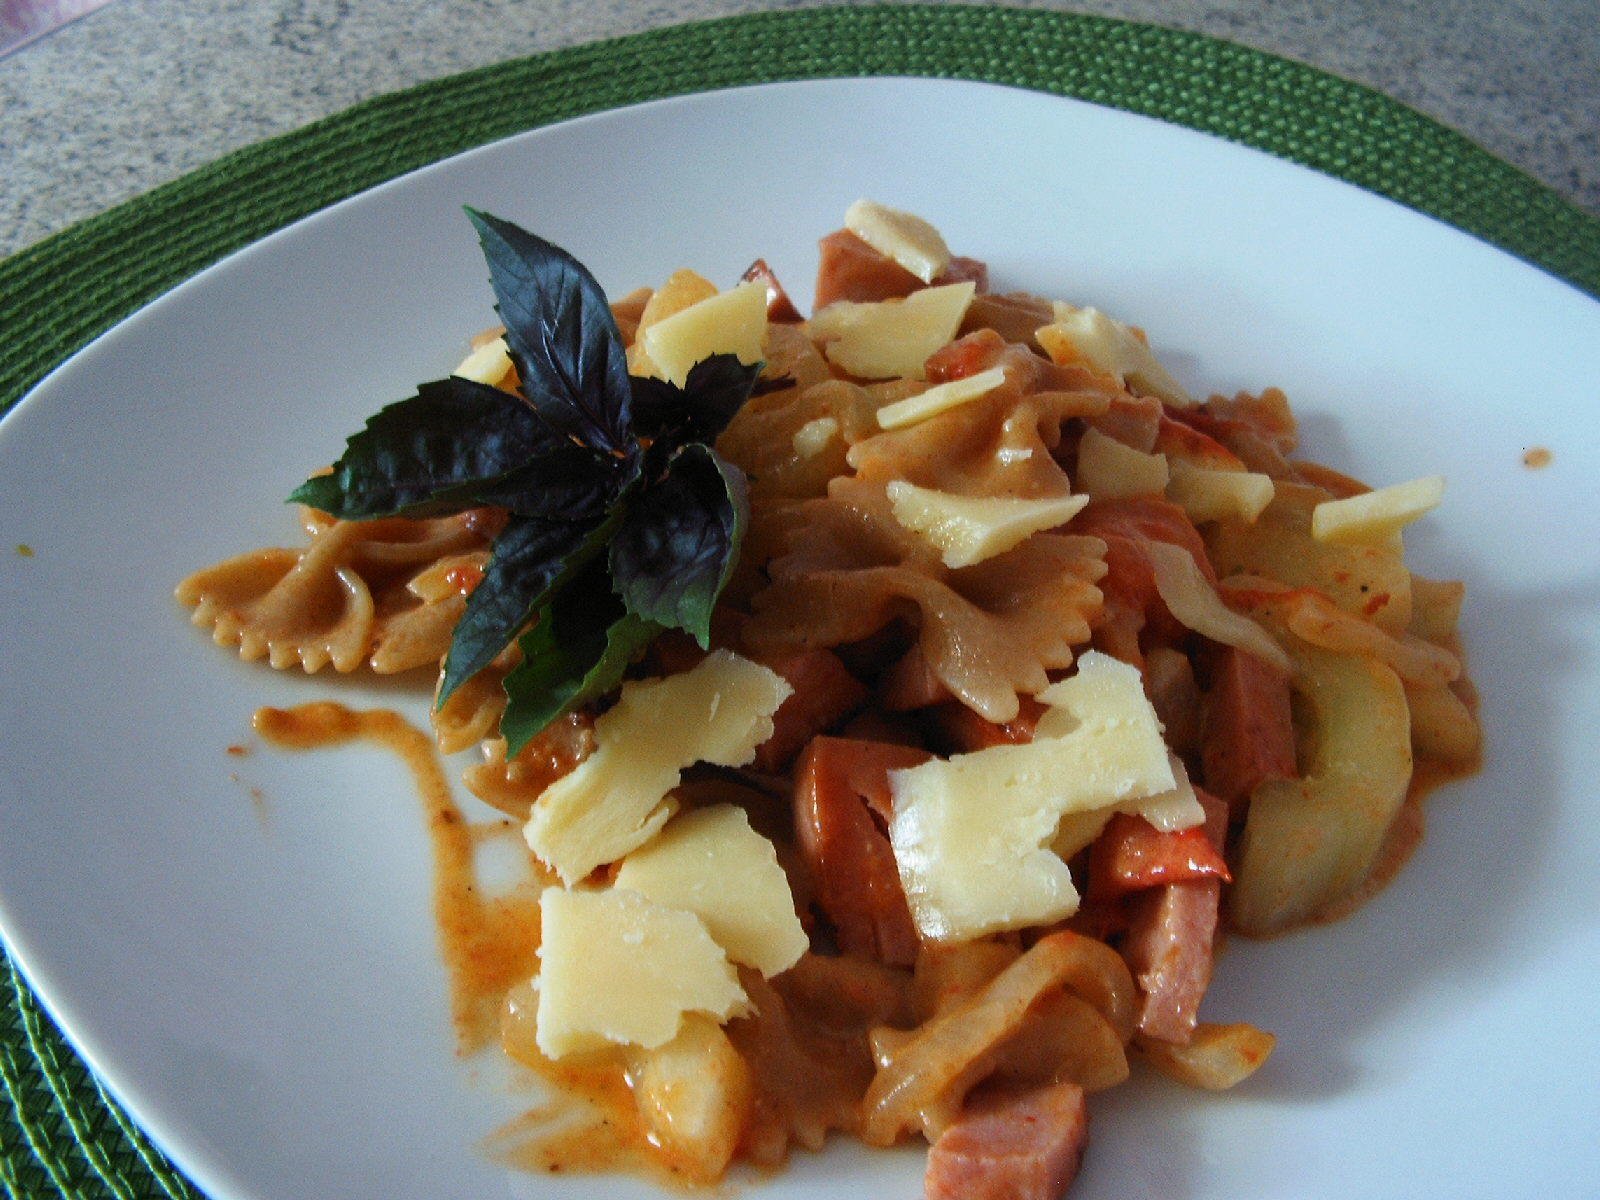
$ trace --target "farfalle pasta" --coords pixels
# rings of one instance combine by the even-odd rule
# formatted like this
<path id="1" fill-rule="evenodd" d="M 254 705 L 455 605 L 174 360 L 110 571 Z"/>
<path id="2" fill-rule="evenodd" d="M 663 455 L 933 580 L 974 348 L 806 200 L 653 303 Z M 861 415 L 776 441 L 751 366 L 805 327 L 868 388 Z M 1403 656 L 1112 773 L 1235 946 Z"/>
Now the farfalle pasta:
<path id="1" fill-rule="evenodd" d="M 726 289 L 688 270 L 587 315 L 586 363 L 552 369 L 519 320 L 546 301 L 496 278 L 507 326 L 480 336 L 453 379 L 423 386 L 412 405 L 427 433 L 368 452 L 408 419 L 387 408 L 326 478 L 298 492 L 346 515 L 306 508 L 304 547 L 255 551 L 193 574 L 177 591 L 216 642 L 282 669 L 438 673 L 433 733 L 447 755 L 478 748 L 463 782 L 497 817 L 471 836 L 520 829 L 537 904 L 494 908 L 474 879 L 458 812 L 434 802 L 435 827 L 452 835 L 439 892 L 472 898 L 440 919 L 472 1045 L 491 1039 L 572 1096 L 500 1132 L 493 1151 L 534 1170 L 646 1169 L 688 1184 L 714 1184 L 740 1162 L 770 1168 L 840 1132 L 874 1147 L 925 1139 L 927 1200 L 1062 1197 L 1086 1152 L 1086 1098 L 1148 1068 L 1203 1090 L 1239 1086 L 1268 1059 L 1274 1039 L 1237 1012 L 1201 1020 L 1217 949 L 1228 930 L 1260 936 L 1345 914 L 1393 877 L 1420 836 L 1425 791 L 1476 766 L 1480 736 L 1457 630 L 1464 588 L 1410 573 L 1402 529 L 1439 500 L 1441 480 L 1378 491 L 1298 457 L 1298 428 L 1282 391 L 1198 400 L 1163 367 L 1144 332 L 1090 307 L 990 289 L 984 263 L 953 255 L 927 222 L 864 201 L 825 239 L 812 319 L 806 320 L 762 260 Z M 505 223 L 474 213 L 487 251 L 560 280 L 562 306 L 599 293 L 574 259 Z M 496 410 L 530 466 L 469 446 L 479 476 L 451 475 L 451 420 L 493 440 Z M 406 462 L 398 480 L 379 479 L 362 457 Z"/>
<path id="2" fill-rule="evenodd" d="M 312 674 L 329 665 L 346 674 L 366 662 L 378 673 L 392 673 L 439 662 L 458 614 L 462 585 L 443 580 L 454 556 L 486 548 L 482 517 L 474 514 L 427 521 L 395 520 L 366 522 L 332 521 L 317 513 L 306 520 L 310 543 L 301 550 L 268 549 L 241 555 L 187 577 L 177 589 L 179 601 L 194 608 L 193 622 L 210 628 L 217 645 L 236 646 L 244 660 L 266 659 L 276 668 L 298 667 Z M 463 580 L 482 569 L 461 560 Z"/>
<path id="3" fill-rule="evenodd" d="M 909 621 L 917 627 L 920 656 L 939 683 L 987 719 L 1003 723 L 1016 717 L 1019 696 L 1043 690 L 1050 670 L 1070 666 L 1074 647 L 1089 641 L 1089 618 L 1101 608 L 1094 582 L 1104 570 L 1095 544 L 1080 538 L 1042 533 L 1003 555 L 957 571 L 944 569 L 930 546 L 895 519 L 882 484 L 853 477 L 831 486 L 829 498 L 804 503 L 784 552 L 769 565 L 773 585 L 758 594 L 744 636 L 755 650 L 780 651 L 785 647 L 828 648 L 864 640 L 895 622 Z"/>

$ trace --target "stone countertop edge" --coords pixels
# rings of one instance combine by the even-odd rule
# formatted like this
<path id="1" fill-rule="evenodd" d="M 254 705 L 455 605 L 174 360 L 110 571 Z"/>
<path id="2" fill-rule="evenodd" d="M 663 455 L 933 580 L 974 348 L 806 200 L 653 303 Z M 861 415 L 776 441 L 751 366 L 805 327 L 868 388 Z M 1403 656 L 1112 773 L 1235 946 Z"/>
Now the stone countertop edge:
<path id="1" fill-rule="evenodd" d="M 505 59 L 667 25 L 765 9 L 818 8 L 822 0 L 659 0 L 646 6 L 617 0 L 265 0 L 254 4 L 231 0 L 113 0 L 110 4 L 0 60 L 0 258 L 250 143 L 293 129 L 375 95 Z M 1216 0 L 1205 5 L 1174 5 L 1162 0 L 1088 0 L 1072 4 L 1011 2 L 1012 7 L 1053 9 L 1146 21 L 1216 36 L 1294 59 L 1374 87 L 1454 128 L 1591 212 L 1600 214 L 1600 7 L 1592 0 Z"/>

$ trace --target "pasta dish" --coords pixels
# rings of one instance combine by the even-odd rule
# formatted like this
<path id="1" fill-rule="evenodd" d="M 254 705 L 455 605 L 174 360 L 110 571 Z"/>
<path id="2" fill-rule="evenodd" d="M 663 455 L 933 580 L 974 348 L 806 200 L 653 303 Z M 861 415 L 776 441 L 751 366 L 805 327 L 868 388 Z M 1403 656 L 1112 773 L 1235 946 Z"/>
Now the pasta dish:
<path id="1" fill-rule="evenodd" d="M 508 1160 L 552 1173 L 632 1167 L 691 1184 L 716 1183 L 738 1162 L 769 1169 L 839 1133 L 875 1147 L 925 1139 L 927 1200 L 1054 1200 L 1069 1189 L 1087 1145 L 1087 1097 L 1147 1068 L 1203 1090 L 1241 1085 L 1269 1057 L 1274 1039 L 1238 1013 L 1200 1015 L 1225 932 L 1264 937 L 1347 914 L 1392 878 L 1420 837 L 1426 790 L 1476 768 L 1480 734 L 1456 632 L 1464 588 L 1409 571 L 1401 531 L 1440 503 L 1444 480 L 1430 476 L 1376 488 L 1297 456 L 1297 422 L 1282 391 L 1196 398 L 1162 365 L 1144 332 L 1080 301 L 990 290 L 986 264 L 953 254 L 931 224 L 863 200 L 823 240 L 809 319 L 762 260 L 726 289 L 689 270 L 610 302 L 572 256 L 509 223 L 475 212 L 503 325 L 479 336 L 454 374 L 383 410 L 298 491 L 304 544 L 250 552 L 190 575 L 177 595 L 218 644 L 281 669 L 412 673 L 435 681 L 432 737 L 443 754 L 475 752 L 461 779 L 494 819 L 467 820 L 441 778 L 431 800 L 441 873 L 437 904 L 466 1045 L 492 1039 L 562 1096 L 494 1139 Z M 268 740 L 307 745 L 396 727 L 328 704 L 257 714 Z M 471 873 L 474 838 L 520 846 L 525 880 L 492 899 Z"/>

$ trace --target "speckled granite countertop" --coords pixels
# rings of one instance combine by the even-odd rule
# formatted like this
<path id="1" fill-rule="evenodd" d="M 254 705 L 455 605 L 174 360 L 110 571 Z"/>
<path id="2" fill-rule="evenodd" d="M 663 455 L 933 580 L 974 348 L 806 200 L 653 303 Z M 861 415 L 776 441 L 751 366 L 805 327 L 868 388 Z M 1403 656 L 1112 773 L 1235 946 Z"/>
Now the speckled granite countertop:
<path id="1" fill-rule="evenodd" d="M 128 0 L 115 2 L 0 60 L 0 257 L 246 144 L 289 130 L 376 94 L 507 58 L 668 24 L 767 8 L 811 7 L 811 0 L 463 0 Z M 1092 0 L 1074 3 L 1013 3 L 1018 7 L 1047 7 L 1148 21 L 1206 33 L 1303 61 L 1372 86 L 1435 117 L 1528 171 L 1592 212 L 1600 214 L 1600 5 L 1591 0 Z"/>

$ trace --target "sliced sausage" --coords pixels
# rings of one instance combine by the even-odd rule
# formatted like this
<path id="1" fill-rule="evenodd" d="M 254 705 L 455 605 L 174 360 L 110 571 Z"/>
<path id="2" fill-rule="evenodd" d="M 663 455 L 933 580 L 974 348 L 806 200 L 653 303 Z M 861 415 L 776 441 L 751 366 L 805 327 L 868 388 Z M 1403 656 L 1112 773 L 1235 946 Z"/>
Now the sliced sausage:
<path id="1" fill-rule="evenodd" d="M 989 285 L 988 268 L 984 261 L 956 254 L 951 259 L 947 267 L 934 281 L 934 287 L 969 281 L 975 283 L 975 293 L 980 296 L 988 292 Z"/>
<path id="2" fill-rule="evenodd" d="M 1138 1021 L 1139 1031 L 1149 1038 L 1181 1044 L 1190 1041 L 1197 1025 L 1199 1008 L 1210 982 L 1222 882 L 1222 878 L 1197 877 L 1148 890 L 1128 900 L 1129 929 L 1121 948 L 1143 995 Z M 1196 795 L 1207 812 L 1205 824 L 1193 830 L 1219 857 L 1227 832 L 1227 808 L 1220 800 L 1197 788 Z"/>
<path id="3" fill-rule="evenodd" d="M 1213 661 L 1211 686 L 1206 699 L 1202 753 L 1202 772 L 1206 788 L 1237 810 L 1256 787 L 1265 780 L 1295 778 L 1297 767 L 1289 679 L 1285 674 L 1256 656 L 1233 647 L 1220 647 Z"/>
<path id="4" fill-rule="evenodd" d="M 1000 745 L 1029 743 L 1033 740 L 1037 723 L 1046 707 L 1032 696 L 1019 696 L 1019 711 L 1016 718 L 1003 724 L 990 722 L 960 702 L 950 701 L 933 707 L 928 714 L 940 740 L 950 747 L 952 753 L 969 753 Z"/>
<path id="5" fill-rule="evenodd" d="M 761 282 L 765 287 L 768 301 L 767 318 L 769 322 L 777 324 L 799 324 L 805 319 L 795 306 L 773 271 L 764 259 L 758 257 L 741 277 L 741 282 Z"/>
<path id="6" fill-rule="evenodd" d="M 1211 977 L 1221 881 L 1210 879 L 1150 889 L 1136 900 L 1130 927 L 1121 950 L 1144 995 L 1138 1021 L 1140 1033 L 1165 1042 L 1186 1043 L 1192 1037 L 1198 1018 L 1198 1011 Z"/>
<path id="7" fill-rule="evenodd" d="M 981 329 L 993 329 L 1007 342 L 1027 345 L 1033 343 L 1035 330 L 1053 321 L 1051 301 L 1025 293 L 1009 293 L 998 295 L 977 295 L 970 304 L 958 332 L 962 336 Z M 942 278 L 940 282 L 955 282 L 948 278 Z M 956 268 L 954 262 L 948 275 Z"/>
<path id="8" fill-rule="evenodd" d="M 825 649 L 809 649 L 784 659 L 767 661 L 766 665 L 785 679 L 794 690 L 773 715 L 774 733 L 757 749 L 754 764 L 758 771 L 777 772 L 786 767 L 811 739 L 840 723 L 864 703 L 868 694 L 867 688 L 851 674 L 836 655 Z"/>
<path id="9" fill-rule="evenodd" d="M 920 944 L 899 878 L 893 850 L 884 829 L 891 814 L 892 801 L 887 772 L 919 765 L 932 756 L 913 747 L 818 736 L 809 743 L 796 769 L 795 817 L 797 841 L 815 882 L 817 902 L 833 923 L 841 949 L 893 965 L 908 966 L 915 962 Z"/>
<path id="10" fill-rule="evenodd" d="M 1094 843 L 1090 855 L 1090 891 L 1103 898 L 1175 884 L 1212 879 L 1231 881 L 1221 851 L 1208 839 L 1204 826 L 1172 831 L 1158 830 L 1141 816 L 1117 812 Z"/>
<path id="11" fill-rule="evenodd" d="M 1071 533 L 1099 537 L 1106 543 L 1107 574 L 1097 583 L 1105 598 L 1104 612 L 1095 629 L 1095 645 L 1115 657 L 1144 669 L 1140 635 L 1148 624 L 1163 640 L 1176 641 L 1188 631 L 1174 620 L 1158 593 L 1147 549 L 1152 541 L 1168 542 L 1188 551 L 1207 580 L 1215 583 L 1215 574 L 1197 530 L 1183 509 L 1162 498 L 1130 497 L 1092 501 L 1067 527 Z"/>
<path id="12" fill-rule="evenodd" d="M 819 240 L 819 266 L 815 294 L 815 308 L 819 309 L 837 301 L 876 302 L 907 295 L 925 286 L 919 278 L 848 230 L 840 229 Z"/>
<path id="13" fill-rule="evenodd" d="M 925 1200 L 1061 1200 L 1080 1168 L 1087 1140 L 1087 1111 L 1083 1089 L 1069 1082 L 1021 1091 L 979 1091 L 969 1099 L 960 1117 L 944 1130 L 929 1151 L 924 1188 Z"/>

